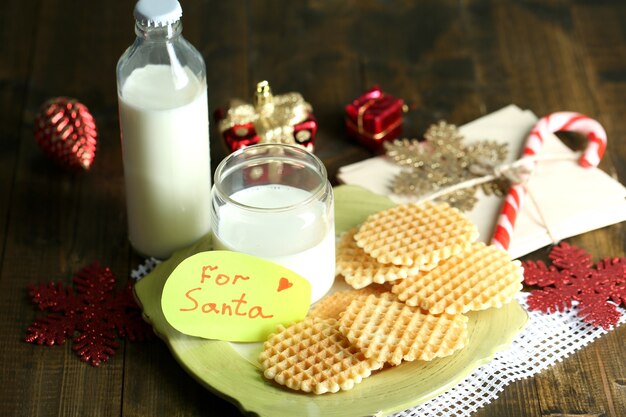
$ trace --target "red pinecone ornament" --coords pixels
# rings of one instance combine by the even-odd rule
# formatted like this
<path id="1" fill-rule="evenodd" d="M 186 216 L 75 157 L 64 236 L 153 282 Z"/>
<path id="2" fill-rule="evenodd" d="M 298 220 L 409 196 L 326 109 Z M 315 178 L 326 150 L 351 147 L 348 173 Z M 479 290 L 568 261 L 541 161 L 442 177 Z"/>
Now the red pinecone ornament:
<path id="1" fill-rule="evenodd" d="M 94 161 L 97 145 L 97 131 L 95 121 L 93 117 L 86 106 L 75 99 L 66 97 L 57 97 L 44 102 L 35 120 L 34 129 L 35 138 L 45 154 L 64 167 L 73 170 L 81 169 L 88 170 Z"/>

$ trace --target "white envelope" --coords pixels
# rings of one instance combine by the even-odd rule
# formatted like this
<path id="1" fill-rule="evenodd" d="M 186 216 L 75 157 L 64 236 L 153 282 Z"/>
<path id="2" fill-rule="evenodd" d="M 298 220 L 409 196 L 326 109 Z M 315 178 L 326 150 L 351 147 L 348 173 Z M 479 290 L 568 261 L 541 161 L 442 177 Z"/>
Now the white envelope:
<path id="1" fill-rule="evenodd" d="M 568 160 L 538 162 L 527 185 L 529 197 L 525 198 L 516 222 L 509 249 L 510 256 L 517 258 L 556 241 L 626 220 L 626 188 L 599 168 L 582 168 L 577 162 Z M 538 118 L 531 112 L 511 105 L 460 127 L 466 143 L 481 140 L 492 140 L 508 144 L 509 154 L 505 163 L 514 161 L 518 158 L 527 136 Z M 392 195 L 388 185 L 401 168 L 379 156 L 340 168 L 337 177 L 340 182 L 363 187 L 377 193 L 387 195 L 393 200 L 399 203 L 410 201 L 409 198 Z M 478 202 L 472 210 L 466 214 L 478 227 L 481 241 L 489 243 L 503 203 L 503 198 L 484 195 L 480 189 L 477 193 Z M 561 155 L 574 158 L 577 153 L 568 148 L 554 134 L 544 138 L 544 144 L 540 155 Z M 541 207 L 539 211 L 534 202 Z"/>

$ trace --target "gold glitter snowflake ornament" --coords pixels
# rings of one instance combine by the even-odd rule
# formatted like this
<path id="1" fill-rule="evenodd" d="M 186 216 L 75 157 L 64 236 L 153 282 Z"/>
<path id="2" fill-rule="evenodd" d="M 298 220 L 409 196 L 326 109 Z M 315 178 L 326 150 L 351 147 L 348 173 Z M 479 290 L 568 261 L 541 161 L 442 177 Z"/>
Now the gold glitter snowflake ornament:
<path id="1" fill-rule="evenodd" d="M 423 197 L 468 180 L 483 176 L 506 159 L 508 145 L 486 140 L 464 145 L 463 138 L 456 125 L 441 122 L 431 125 L 424 135 L 425 140 L 405 139 L 385 143 L 386 155 L 389 160 L 402 167 L 402 171 L 394 177 L 390 186 L 392 192 L 397 195 L 412 197 Z M 471 211 L 477 201 L 475 194 L 477 186 L 452 191 L 438 198 L 463 211 Z M 485 194 L 503 196 L 508 187 L 508 181 L 503 178 L 479 185 Z"/>

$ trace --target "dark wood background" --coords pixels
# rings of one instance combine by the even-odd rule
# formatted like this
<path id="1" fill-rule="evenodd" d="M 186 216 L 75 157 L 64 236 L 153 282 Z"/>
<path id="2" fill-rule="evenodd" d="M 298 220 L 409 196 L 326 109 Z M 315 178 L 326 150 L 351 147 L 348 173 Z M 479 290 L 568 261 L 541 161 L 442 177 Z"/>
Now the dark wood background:
<path id="1" fill-rule="evenodd" d="M 39 314 L 27 299 L 26 284 L 53 280 L 69 283 L 73 272 L 97 259 L 123 280 L 141 260 L 131 252 L 127 241 L 125 204 L 116 99 L 115 66 L 119 57 L 134 38 L 132 12 L 134 1 L 6 0 L 0 3 L 0 304 L 0 415 L 16 416 L 237 416 L 237 409 L 205 390 L 181 369 L 161 342 L 123 344 L 116 356 L 98 369 L 80 362 L 67 344 L 53 349 L 24 343 L 25 328 Z M 314 107 L 320 126 L 316 150 L 333 177 L 340 166 L 369 157 L 370 153 L 345 137 L 343 106 L 374 83 L 409 102 L 412 110 L 405 119 L 405 134 L 418 137 L 430 123 L 442 118 L 460 125 L 513 102 L 540 115 L 559 110 L 575 110 L 599 119 L 609 134 L 609 147 L 600 168 L 626 183 L 626 5 L 623 1 L 465 0 L 381 1 L 366 0 L 248 1 L 183 0 L 184 35 L 202 52 L 207 64 L 210 108 L 215 109 L 234 97 L 249 98 L 257 81 L 268 79 L 276 93 L 299 90 Z M 620 328 L 536 377 L 512 384 L 490 405 L 476 412 L 477 417 L 599 416 L 618 417 L 626 415 L 626 328 Z M 73 176 L 57 168 L 40 152 L 33 138 L 33 120 L 41 104 L 48 98 L 62 95 L 76 97 L 92 110 L 99 128 L 99 150 L 91 172 Z M 598 257 L 626 255 L 624 223 L 570 239 Z M 212 129 L 212 159 L 214 166 L 226 155 L 226 148 Z"/>

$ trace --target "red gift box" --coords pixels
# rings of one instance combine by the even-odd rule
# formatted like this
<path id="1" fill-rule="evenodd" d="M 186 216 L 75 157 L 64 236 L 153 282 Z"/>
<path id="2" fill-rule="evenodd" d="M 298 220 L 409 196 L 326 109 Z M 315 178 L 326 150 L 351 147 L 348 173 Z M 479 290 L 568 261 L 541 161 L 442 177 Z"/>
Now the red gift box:
<path id="1" fill-rule="evenodd" d="M 402 119 L 405 108 L 404 100 L 386 94 L 377 86 L 375 86 L 356 99 L 351 103 L 346 106 L 346 128 L 349 135 L 360 143 L 369 148 L 376 151 L 381 151 L 383 142 L 398 138 L 402 132 Z"/>

